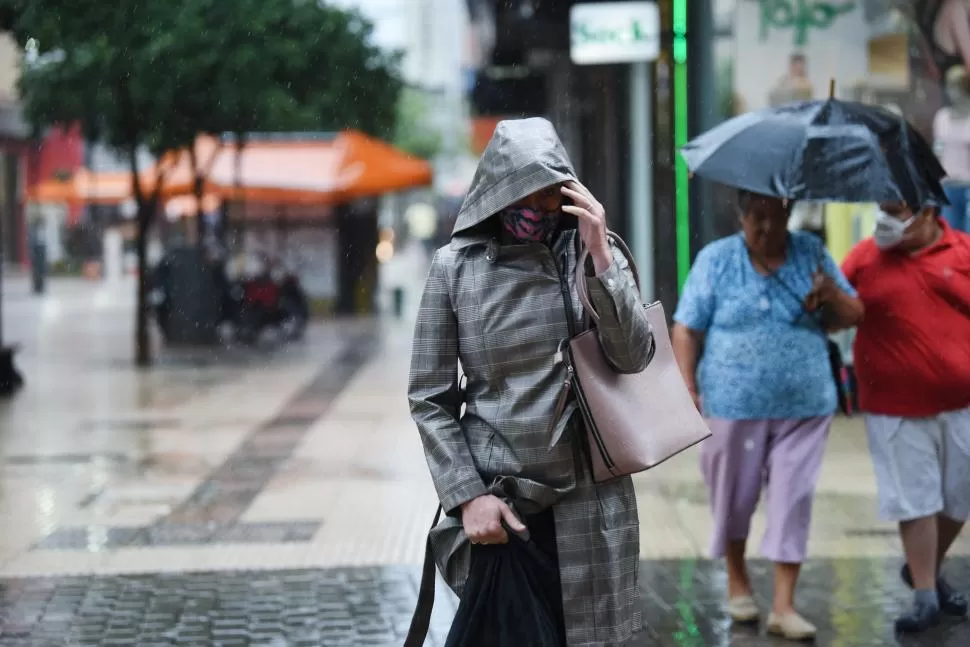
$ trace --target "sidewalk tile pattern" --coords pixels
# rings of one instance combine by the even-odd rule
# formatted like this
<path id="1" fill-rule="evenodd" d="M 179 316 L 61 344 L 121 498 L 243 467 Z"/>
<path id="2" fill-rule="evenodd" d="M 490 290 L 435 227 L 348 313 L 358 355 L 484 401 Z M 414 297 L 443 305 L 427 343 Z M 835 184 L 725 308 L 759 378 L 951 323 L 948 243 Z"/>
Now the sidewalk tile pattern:
<path id="1" fill-rule="evenodd" d="M 117 645 L 237 645 L 357 647 L 370 646 L 399 647 L 407 630 L 416 595 L 419 570 L 410 566 L 94 577 L 90 576 L 0 580 L 0 644 L 11 647 L 58 645 L 100 646 Z M 813 561 L 806 566 L 799 594 L 800 609 L 820 628 L 816 644 L 852 647 L 884 647 L 894 645 L 917 647 L 964 647 L 970 643 L 970 621 L 945 620 L 940 626 L 918 637 L 899 640 L 892 634 L 892 621 L 909 597 L 898 580 L 897 560 L 846 559 Z M 787 644 L 768 637 L 761 628 L 732 628 L 723 608 L 724 582 L 721 566 L 706 560 L 646 561 L 642 567 L 642 590 L 645 630 L 637 635 L 630 647 L 664 646 L 689 647 L 765 647 Z M 442 645 L 457 603 L 449 593 L 439 592 L 428 647 Z M 762 608 L 767 610 L 772 565 L 755 561 L 751 572 Z M 962 559 L 948 567 L 954 583 L 970 585 L 970 560 Z"/>
<path id="2" fill-rule="evenodd" d="M 239 519 L 269 483 L 283 468 L 316 420 L 325 415 L 332 402 L 353 377 L 368 361 L 377 343 L 371 333 L 365 333 L 348 342 L 345 350 L 312 381 L 291 399 L 277 415 L 253 431 L 227 459 L 196 487 L 189 497 L 173 510 L 150 525 L 141 527 L 68 527 L 56 529 L 34 545 L 34 549 L 55 550 L 82 550 L 91 545 L 93 536 L 98 536 L 100 548 L 179 546 L 219 543 L 281 543 L 310 541 L 321 525 L 319 520 L 292 520 L 274 523 L 244 523 Z"/>
<path id="3" fill-rule="evenodd" d="M 405 400 L 410 322 L 339 321 L 314 324 L 301 344 L 213 353 L 165 353 L 153 371 L 134 371 L 129 356 L 131 301 L 91 310 L 82 285 L 71 303 L 59 301 L 55 290 L 42 299 L 24 298 L 5 312 L 8 334 L 25 345 L 20 358 L 30 385 L 14 400 L 0 403 L 0 517 L 6 522 L 0 540 L 0 646 L 95 645 L 383 645 L 399 647 L 410 618 L 435 495 Z M 839 418 L 833 427 L 815 503 L 810 554 L 799 591 L 799 608 L 820 627 L 818 645 L 841 647 L 897 645 L 963 647 L 970 644 L 968 624 L 949 620 L 924 636 L 899 642 L 891 633 L 892 620 L 911 595 L 897 579 L 901 548 L 894 526 L 877 519 L 875 483 L 860 420 Z M 782 646 L 759 630 L 732 629 L 723 609 L 725 582 L 721 565 L 703 559 L 712 524 L 695 452 L 688 452 L 636 478 L 642 533 L 644 631 L 632 646 Z M 955 543 L 947 574 L 960 589 L 970 590 L 970 532 Z M 441 585 L 429 645 L 442 645 L 456 602 Z M 771 592 L 771 565 L 754 560 L 751 571 L 762 610 L 767 610 Z M 766 522 L 763 508 L 752 522 L 752 555 Z"/>

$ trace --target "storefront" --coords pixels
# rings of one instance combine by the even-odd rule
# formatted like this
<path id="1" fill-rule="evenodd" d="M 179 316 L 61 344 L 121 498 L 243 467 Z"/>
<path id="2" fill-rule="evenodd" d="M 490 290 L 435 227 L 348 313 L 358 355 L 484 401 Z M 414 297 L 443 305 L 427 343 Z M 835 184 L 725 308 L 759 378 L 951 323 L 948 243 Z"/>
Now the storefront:
<path id="1" fill-rule="evenodd" d="M 581 176 L 611 214 L 611 226 L 627 239 L 638 236 L 633 225 L 644 218 L 644 209 L 636 204 L 645 182 L 649 183 L 650 258 L 654 277 L 652 294 L 672 307 L 693 256 L 706 243 L 737 230 L 733 190 L 690 178 L 676 151 L 688 139 L 736 114 L 802 98 L 825 98 L 834 79 L 836 97 L 880 104 L 905 116 L 929 139 L 945 114 L 950 95 L 967 84 L 952 19 L 961 0 L 919 0 L 904 11 L 888 0 L 658 0 L 659 50 L 648 64 L 649 102 L 645 109 L 635 101 L 639 81 L 623 58 L 576 62 L 569 55 L 578 28 L 569 21 L 576 2 L 470 0 L 473 40 L 480 50 L 471 98 L 475 115 L 494 125 L 494 117 L 544 115 L 554 122 Z M 871 229 L 872 205 L 826 205 L 826 237 L 837 260 Z M 646 117 L 650 129 L 647 171 L 640 166 L 632 129 Z M 629 14 L 639 2 L 584 2 L 586 6 L 611 5 Z M 970 168 L 965 191 L 970 197 Z"/>
<path id="2" fill-rule="evenodd" d="M 2 172 L 0 176 L 3 197 L 0 201 L 0 242 L 3 262 L 10 264 L 24 264 L 27 258 L 26 245 L 26 224 L 24 218 L 23 199 L 23 178 L 30 154 L 30 147 L 27 138 L 28 132 L 17 104 L 0 104 L 0 157 L 2 157 Z"/>
<path id="3" fill-rule="evenodd" d="M 886 0 L 707 0 L 691 3 L 687 24 L 689 137 L 699 133 L 732 116 L 792 101 L 826 99 L 833 81 L 835 98 L 879 105 L 904 117 L 938 148 L 945 145 L 961 149 L 953 158 L 970 158 L 970 104 L 969 59 L 965 60 L 957 52 L 970 52 L 970 42 L 961 43 L 957 20 L 969 20 L 964 0 L 918 0 L 902 3 Z M 692 257 L 701 246 L 738 229 L 733 190 L 691 178 L 687 194 Z M 876 206 L 872 204 L 825 204 L 823 219 L 824 233 L 828 249 L 837 262 L 873 230 Z M 947 190 L 957 207 L 946 214 L 966 229 L 970 191 L 970 168 L 950 167 Z M 851 361 L 852 334 L 846 331 L 837 338 L 847 362 Z"/>
<path id="4" fill-rule="evenodd" d="M 486 126 L 494 127 L 495 117 L 545 116 L 554 123 L 580 177 L 606 208 L 610 227 L 631 243 L 645 278 L 645 296 L 674 304 L 677 286 L 677 216 L 674 183 L 674 99 L 673 20 L 677 3 L 684 13 L 684 0 L 660 0 L 656 2 L 535 2 L 528 0 L 468 0 L 471 19 L 471 41 L 478 47 L 474 86 L 470 92 L 473 114 L 477 120 L 476 141 L 484 143 Z M 576 53 L 577 44 L 588 52 L 590 45 L 601 54 L 591 57 Z M 648 41 L 649 54 L 641 54 Z"/>
<path id="5" fill-rule="evenodd" d="M 950 97 L 970 96 L 958 43 L 952 36 L 951 6 L 959 0 L 918 0 L 904 5 L 887 0 L 709 0 L 696 8 L 709 10 L 712 48 L 708 52 L 699 42 L 701 34 L 689 33 L 690 54 L 705 64 L 690 71 L 714 80 L 713 107 L 699 131 L 731 116 L 795 100 L 827 98 L 831 81 L 835 82 L 835 97 L 880 105 L 907 118 L 929 140 L 946 138 L 941 125 L 948 121 Z M 840 261 L 852 246 L 871 231 L 874 205 L 826 205 L 824 230 L 831 253 Z M 730 193 L 719 187 L 703 187 L 717 197 L 691 204 L 691 221 L 697 233 L 694 249 L 736 228 Z M 947 169 L 951 175 L 960 175 L 962 169 Z M 691 78 L 691 88 L 697 88 L 699 79 Z M 698 197 L 698 189 L 693 186 L 692 198 Z"/>

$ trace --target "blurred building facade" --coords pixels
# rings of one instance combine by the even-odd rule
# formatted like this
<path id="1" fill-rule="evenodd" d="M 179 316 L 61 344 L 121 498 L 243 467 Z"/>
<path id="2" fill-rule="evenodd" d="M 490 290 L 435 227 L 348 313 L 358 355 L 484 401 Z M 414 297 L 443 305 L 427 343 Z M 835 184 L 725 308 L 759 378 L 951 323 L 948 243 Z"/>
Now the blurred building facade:
<path id="1" fill-rule="evenodd" d="M 652 268 L 640 268 L 655 278 L 646 292 L 671 304 L 677 296 L 677 215 L 674 190 L 674 144 L 675 124 L 673 34 L 674 0 L 660 0 L 656 3 L 660 14 L 660 55 L 651 65 L 652 81 L 648 89 L 651 135 L 646 153 L 653 161 L 643 175 L 635 176 L 631 163 L 635 152 L 631 140 L 631 77 L 629 64 L 576 65 L 570 58 L 571 37 L 570 14 L 574 0 L 467 0 L 478 53 L 471 98 L 475 140 L 481 147 L 498 118 L 543 114 L 555 124 L 581 178 L 607 209 L 611 228 L 629 240 L 636 218 L 650 220 L 652 244 L 645 253 Z M 649 180 L 653 187 L 648 213 L 632 213 L 632 189 Z"/>
<path id="2" fill-rule="evenodd" d="M 0 207 L 0 227 L 3 233 L 0 250 L 4 262 L 13 263 L 22 261 L 26 255 L 26 230 L 24 222 L 20 187 L 28 153 L 27 128 L 24 123 L 17 95 L 21 53 L 15 41 L 7 34 L 0 33 L 0 152 L 2 172 L 0 176 L 2 203 Z"/>
<path id="3" fill-rule="evenodd" d="M 628 64 L 576 65 L 570 59 L 571 32 L 570 11 L 576 4 L 606 4 L 597 0 L 466 0 L 472 23 L 470 40 L 476 51 L 472 85 L 473 141 L 481 149 L 498 119 L 508 116 L 545 115 L 555 123 L 581 177 L 608 209 L 611 227 L 628 238 L 633 221 L 645 215 L 631 212 L 631 188 L 648 176 L 652 183 L 652 261 L 655 284 L 652 294 L 672 307 L 690 260 L 704 244 L 737 230 L 733 190 L 689 178 L 676 150 L 688 139 L 732 116 L 788 98 L 826 98 L 830 80 L 835 80 L 837 97 L 877 103 L 904 115 L 928 138 L 934 137 L 933 123 L 950 102 L 945 79 L 970 66 L 957 52 L 970 50 L 970 43 L 955 43 L 945 18 L 947 5 L 962 0 L 863 0 L 655 0 L 660 16 L 660 55 L 651 64 L 649 117 L 651 124 L 650 169 L 636 176 L 631 164 L 631 78 Z M 828 206 L 829 245 L 840 254 L 867 233 L 867 206 Z"/>
<path id="4" fill-rule="evenodd" d="M 742 112 L 764 108 L 785 98 L 784 88 L 800 87 L 799 98 L 822 99 L 828 97 L 830 82 L 835 82 L 835 97 L 879 105 L 904 116 L 929 140 L 941 139 L 933 124 L 948 113 L 957 84 L 948 88 L 947 77 L 970 67 L 970 60 L 964 61 L 957 51 L 970 51 L 970 44 L 954 41 L 945 10 L 957 0 L 919 0 L 904 2 L 893 0 L 704 0 L 690 3 L 708 11 L 695 11 L 688 29 L 691 62 L 692 116 L 692 131 L 701 131 Z M 692 229 L 697 232 L 695 247 L 737 229 L 729 190 L 692 180 Z M 874 205 L 827 205 L 825 218 L 827 243 L 837 261 L 871 231 Z M 699 91 L 707 91 L 707 96 L 697 97 Z"/>
<path id="5" fill-rule="evenodd" d="M 25 194 L 27 186 L 46 179 L 69 176 L 76 171 L 83 162 L 84 141 L 77 129 L 53 129 L 37 138 L 33 137 L 23 117 L 19 96 L 18 85 L 23 56 L 23 52 L 9 34 L 0 32 L 0 154 L 2 160 L 0 180 L 3 184 L 0 218 L 3 232 L 1 244 L 5 262 L 25 265 L 30 262 L 27 253 L 28 219 L 43 218 L 44 231 L 59 232 L 65 227 L 77 223 L 82 213 L 81 204 L 70 204 L 55 210 L 28 212 Z M 61 241 L 55 241 L 55 256 Z"/>
<path id="6" fill-rule="evenodd" d="M 464 3 L 454 0 L 334 0 L 334 5 L 357 10 L 374 25 L 373 39 L 377 45 L 388 51 L 399 51 L 402 55 L 402 74 L 410 92 L 419 94 L 423 104 L 426 120 L 422 125 L 438 133 L 441 139 L 441 157 L 448 159 L 465 152 L 468 130 L 463 56 L 464 36 L 468 27 L 468 13 Z M 443 164 L 443 168 L 446 172 L 449 164 Z"/>

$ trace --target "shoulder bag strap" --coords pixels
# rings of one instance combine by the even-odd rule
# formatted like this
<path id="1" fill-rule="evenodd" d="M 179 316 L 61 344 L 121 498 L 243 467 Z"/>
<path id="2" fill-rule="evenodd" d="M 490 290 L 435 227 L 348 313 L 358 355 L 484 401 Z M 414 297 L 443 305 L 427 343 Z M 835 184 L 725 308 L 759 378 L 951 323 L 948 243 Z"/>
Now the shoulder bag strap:
<path id="1" fill-rule="evenodd" d="M 419 591 L 416 606 L 408 633 L 404 643 L 403 647 L 423 647 L 426 638 L 429 631 L 435 596 L 435 587 L 436 569 L 430 537 L 426 541 L 426 551 Z M 431 528 L 435 528 L 438 524 L 442 513 L 442 508 L 439 504 Z"/>
<path id="2" fill-rule="evenodd" d="M 589 256 L 589 249 L 580 241 L 580 250 L 576 265 L 576 288 L 581 302 L 585 311 L 595 326 L 599 321 L 599 316 L 595 311 L 588 293 L 586 282 L 585 264 Z M 609 230 L 607 234 L 609 239 L 626 258 L 637 286 L 639 293 L 640 285 L 639 272 L 632 253 L 623 239 Z"/>
<path id="3" fill-rule="evenodd" d="M 792 322 L 792 324 L 796 324 L 803 314 L 808 314 L 819 326 L 819 330 L 824 338 L 828 338 L 825 330 L 820 318 L 813 313 L 808 312 L 804 308 L 804 302 L 805 296 L 799 296 L 793 288 L 779 276 L 780 268 L 771 270 L 755 259 L 747 245 L 745 243 L 745 250 L 752 264 L 760 266 L 769 273 L 765 276 L 783 289 L 799 306 L 800 310 Z M 823 260 L 821 258 L 818 263 L 818 268 L 822 267 Z"/>

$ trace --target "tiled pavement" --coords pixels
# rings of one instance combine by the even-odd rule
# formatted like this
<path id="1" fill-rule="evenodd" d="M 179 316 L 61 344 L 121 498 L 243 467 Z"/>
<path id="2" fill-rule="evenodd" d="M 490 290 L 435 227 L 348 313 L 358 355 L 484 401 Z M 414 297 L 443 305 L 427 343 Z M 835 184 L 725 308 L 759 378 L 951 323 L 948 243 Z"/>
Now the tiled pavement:
<path id="1" fill-rule="evenodd" d="M 13 647 L 69 645 L 240 645 L 353 647 L 365 645 L 400 647 L 407 629 L 414 601 L 416 568 L 395 566 L 271 571 L 246 571 L 8 579 L 0 585 L 0 645 Z M 895 644 L 931 647 L 961 647 L 970 644 L 970 623 L 948 620 L 919 638 L 898 642 L 891 629 L 892 616 L 899 611 L 898 562 L 884 559 L 826 559 L 810 562 L 804 570 L 801 609 L 819 625 L 817 644 L 836 647 L 882 647 Z M 651 560 L 642 565 L 644 628 L 629 647 L 661 646 L 698 647 L 718 646 L 763 647 L 790 643 L 766 636 L 760 628 L 733 628 L 722 607 L 724 581 L 720 568 L 705 560 Z M 442 596 L 434 617 L 429 645 L 443 645 L 455 602 Z M 770 582 L 770 565 L 757 561 L 753 566 L 754 584 L 765 591 Z M 970 582 L 970 563 L 963 559 L 950 569 L 955 581 Z"/>
<path id="2" fill-rule="evenodd" d="M 202 481 L 187 498 L 166 514 L 141 527 L 113 526 L 99 529 L 103 536 L 102 548 L 108 550 L 128 546 L 196 545 L 210 543 L 244 543 L 309 541 L 320 526 L 320 521 L 289 520 L 284 522 L 243 522 L 239 519 L 292 454 L 315 421 L 325 414 L 334 398 L 366 361 L 369 350 L 375 346 L 375 335 L 371 332 L 346 339 L 346 348 L 337 356 L 274 417 L 252 431 L 226 460 Z M 62 527 L 35 543 L 36 549 L 85 550 L 90 544 L 90 527 Z M 85 506 L 96 505 L 101 493 L 97 492 L 83 501 Z"/>
<path id="3" fill-rule="evenodd" d="M 166 354 L 159 368 L 147 373 L 128 369 L 130 305 L 124 298 L 101 298 L 99 309 L 85 310 L 83 298 L 39 305 L 22 296 L 8 304 L 7 335 L 25 343 L 21 361 L 29 387 L 0 411 L 0 645 L 111 644 L 398 645 L 413 603 L 416 573 L 434 497 L 403 395 L 410 323 L 345 322 L 316 326 L 303 344 L 251 353 Z M 800 602 L 822 630 L 819 645 L 894 645 L 887 629 L 906 593 L 896 579 L 899 546 L 892 528 L 875 520 L 874 484 L 858 422 L 842 420 L 833 429 L 811 532 L 813 559 L 806 567 Z M 718 567 L 702 559 L 710 524 L 694 454 L 690 453 L 637 480 L 642 524 L 643 590 L 647 630 L 638 638 L 641 645 L 776 645 L 748 632 L 731 632 L 720 608 L 724 583 Z M 970 645 L 968 629 L 950 624 L 913 645 Z M 439 643 L 455 604 L 449 594 L 441 593 L 436 625 Z M 970 566 L 966 560 L 953 564 L 954 581 L 970 590 Z M 756 564 L 759 589 L 766 597 L 771 589 L 765 565 Z M 970 541 L 963 537 L 956 554 L 970 556 Z"/>

